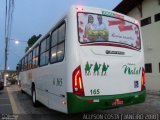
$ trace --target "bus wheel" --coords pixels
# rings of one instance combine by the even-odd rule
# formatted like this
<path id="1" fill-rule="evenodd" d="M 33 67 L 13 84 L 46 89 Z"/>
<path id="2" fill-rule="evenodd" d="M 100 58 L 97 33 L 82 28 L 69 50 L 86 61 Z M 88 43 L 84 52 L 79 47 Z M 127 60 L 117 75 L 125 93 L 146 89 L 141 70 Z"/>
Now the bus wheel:
<path id="1" fill-rule="evenodd" d="M 38 107 L 38 101 L 36 99 L 36 91 L 34 86 L 32 86 L 32 102 L 34 107 Z"/>
<path id="2" fill-rule="evenodd" d="M 26 93 L 21 89 L 22 90 L 20 90 L 22 94 Z"/>

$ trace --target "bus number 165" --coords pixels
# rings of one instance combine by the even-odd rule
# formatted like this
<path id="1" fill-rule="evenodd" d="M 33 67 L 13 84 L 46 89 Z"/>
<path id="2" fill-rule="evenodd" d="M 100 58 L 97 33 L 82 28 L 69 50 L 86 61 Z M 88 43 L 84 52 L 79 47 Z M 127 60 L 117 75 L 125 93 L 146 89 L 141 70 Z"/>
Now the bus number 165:
<path id="1" fill-rule="evenodd" d="M 98 89 L 91 89 L 90 91 L 91 95 L 96 95 L 100 94 L 100 90 Z"/>

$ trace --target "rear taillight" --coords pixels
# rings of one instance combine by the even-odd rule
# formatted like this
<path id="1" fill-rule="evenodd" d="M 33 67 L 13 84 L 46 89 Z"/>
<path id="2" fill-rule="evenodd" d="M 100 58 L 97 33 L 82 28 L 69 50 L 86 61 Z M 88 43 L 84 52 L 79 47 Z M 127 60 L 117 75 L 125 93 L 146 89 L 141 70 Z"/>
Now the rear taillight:
<path id="1" fill-rule="evenodd" d="M 80 96 L 84 96 L 84 93 L 83 82 L 82 78 L 81 69 L 79 65 L 73 72 L 72 77 L 72 82 L 73 86 L 72 84 L 73 88 L 73 93 Z"/>
<path id="2" fill-rule="evenodd" d="M 145 90 L 146 89 L 145 85 L 146 81 L 145 74 L 145 70 L 146 69 L 142 68 L 142 72 L 141 85 L 141 90 Z"/>

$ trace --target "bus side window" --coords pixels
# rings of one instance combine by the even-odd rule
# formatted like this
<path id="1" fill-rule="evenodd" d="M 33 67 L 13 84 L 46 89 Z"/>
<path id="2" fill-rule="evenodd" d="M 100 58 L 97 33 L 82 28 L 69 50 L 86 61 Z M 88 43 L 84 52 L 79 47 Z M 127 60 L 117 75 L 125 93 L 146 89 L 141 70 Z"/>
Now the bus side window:
<path id="1" fill-rule="evenodd" d="M 56 30 L 52 33 L 51 38 L 51 49 L 50 62 L 53 63 L 57 62 L 57 52 L 56 54 L 57 48 L 57 44 L 58 34 L 58 30 Z"/>
<path id="2" fill-rule="evenodd" d="M 30 61 L 31 53 L 30 55 L 31 51 L 28 55 L 28 71 L 30 68 Z"/>
<path id="3" fill-rule="evenodd" d="M 57 59 L 58 61 L 62 61 L 64 57 L 64 42 L 60 44 L 57 46 Z"/>
<path id="4" fill-rule="evenodd" d="M 57 59 L 58 61 L 62 61 L 64 57 L 64 51 L 65 43 L 64 45 L 65 41 L 65 23 L 61 25 L 58 31 L 58 39 L 57 52 Z"/>
<path id="5" fill-rule="evenodd" d="M 39 46 L 38 46 L 34 48 L 33 51 L 32 64 L 32 68 L 34 68 L 38 67 L 38 62 L 39 50 Z"/>
<path id="6" fill-rule="evenodd" d="M 64 45 L 65 41 L 65 23 L 62 24 L 62 25 L 58 27 L 52 32 L 51 37 L 51 47 L 50 62 L 53 63 L 59 62 L 63 61 L 64 55 L 64 51 L 65 43 Z"/>
<path id="7" fill-rule="evenodd" d="M 35 68 L 35 49 L 34 47 L 33 51 L 32 64 L 32 68 Z"/>
<path id="8" fill-rule="evenodd" d="M 50 40 L 50 36 L 49 36 L 41 42 L 40 47 L 40 66 L 43 66 L 48 64 L 49 60 L 49 52 Z"/>
<path id="9" fill-rule="evenodd" d="M 29 54 L 28 62 L 29 66 L 28 64 L 30 70 L 31 68 L 32 70 L 32 50 Z"/>
<path id="10" fill-rule="evenodd" d="M 25 58 L 25 66 L 24 70 L 28 70 L 28 55 L 26 55 Z"/>
<path id="11" fill-rule="evenodd" d="M 61 25 L 58 30 L 58 43 L 64 42 L 65 38 L 65 23 Z"/>
<path id="12" fill-rule="evenodd" d="M 55 46 L 51 48 L 51 58 L 50 56 L 51 60 L 51 63 L 53 63 L 57 62 L 57 56 L 56 49 L 57 51 L 57 46 Z"/>

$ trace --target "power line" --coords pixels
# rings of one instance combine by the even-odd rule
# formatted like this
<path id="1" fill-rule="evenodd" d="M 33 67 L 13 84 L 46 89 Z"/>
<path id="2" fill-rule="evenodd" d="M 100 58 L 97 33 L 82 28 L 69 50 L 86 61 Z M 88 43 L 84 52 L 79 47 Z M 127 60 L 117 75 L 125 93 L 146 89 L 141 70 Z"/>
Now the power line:
<path id="1" fill-rule="evenodd" d="M 6 0 L 5 13 L 5 38 L 7 35 L 7 15 L 8 17 L 7 13 L 8 15 L 8 9 L 7 2 L 8 4 L 7 0 Z"/>

